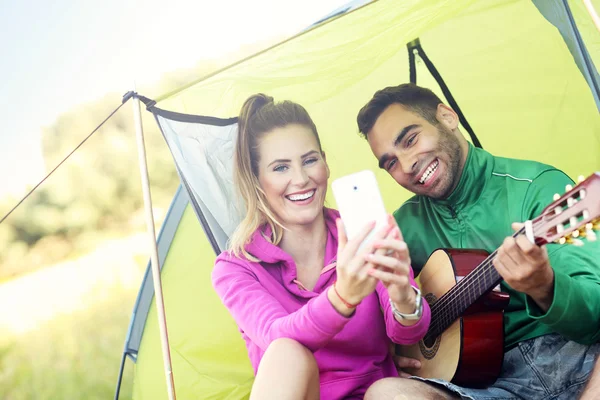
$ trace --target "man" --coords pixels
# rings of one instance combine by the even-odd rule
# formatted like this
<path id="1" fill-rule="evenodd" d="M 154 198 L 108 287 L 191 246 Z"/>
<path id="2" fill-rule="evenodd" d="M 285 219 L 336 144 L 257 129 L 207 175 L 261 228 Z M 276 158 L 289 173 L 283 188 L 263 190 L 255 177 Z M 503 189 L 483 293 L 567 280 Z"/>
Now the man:
<path id="1" fill-rule="evenodd" d="M 439 380 L 390 378 L 373 385 L 365 399 L 435 398 L 498 399 L 571 399 L 581 392 L 600 348 L 598 341 L 600 337 L 600 247 L 597 242 L 580 247 L 551 244 L 539 248 L 523 235 L 512 238 L 511 223 L 530 220 L 539 215 L 556 193 L 563 193 L 567 184 L 573 184 L 567 175 L 553 167 L 536 162 L 496 157 L 470 144 L 461 134 L 457 114 L 429 90 L 410 83 L 379 90 L 357 116 L 359 131 L 365 136 L 379 164 L 402 186 L 416 194 L 394 213 L 410 250 L 412 263 L 416 273 L 422 268 L 431 252 L 438 248 L 479 248 L 491 252 L 500 248 L 493 264 L 503 279 L 502 289 L 512 297 L 505 313 L 505 352 L 502 374 L 493 385 L 485 389 L 464 388 Z M 415 360 L 401 359 L 398 366 L 412 366 Z M 513 224 L 513 230 L 521 226 Z"/>

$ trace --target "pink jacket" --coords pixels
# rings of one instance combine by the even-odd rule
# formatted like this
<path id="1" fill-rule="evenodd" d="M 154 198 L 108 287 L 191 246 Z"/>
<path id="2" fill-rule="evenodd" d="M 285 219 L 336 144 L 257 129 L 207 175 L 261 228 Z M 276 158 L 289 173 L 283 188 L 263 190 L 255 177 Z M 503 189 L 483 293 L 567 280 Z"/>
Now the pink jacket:
<path id="1" fill-rule="evenodd" d="M 319 368 L 322 399 L 362 398 L 368 387 L 377 380 L 398 375 L 389 351 L 391 341 L 401 344 L 413 344 L 424 336 L 430 324 L 430 308 L 424 301 L 423 316 L 417 324 L 407 328 L 396 321 L 391 310 L 387 291 L 380 282 L 375 292 L 364 299 L 351 317 L 347 318 L 337 312 L 327 298 L 327 289 L 336 279 L 337 232 L 335 222 L 339 215 L 336 210 L 325 209 L 325 214 L 328 234 L 323 271 L 312 291 L 306 290 L 296 279 L 296 267 L 292 258 L 278 247 L 268 242 L 259 231 L 255 232 L 246 250 L 263 262 L 257 263 L 235 257 L 227 251 L 217 257 L 212 275 L 213 284 L 216 291 L 236 322 L 246 343 L 252 365 L 256 373 L 262 356 L 271 342 L 279 338 L 292 338 L 313 352 Z M 415 285 L 411 269 L 411 284 Z M 269 236 L 268 228 L 263 232 Z"/>

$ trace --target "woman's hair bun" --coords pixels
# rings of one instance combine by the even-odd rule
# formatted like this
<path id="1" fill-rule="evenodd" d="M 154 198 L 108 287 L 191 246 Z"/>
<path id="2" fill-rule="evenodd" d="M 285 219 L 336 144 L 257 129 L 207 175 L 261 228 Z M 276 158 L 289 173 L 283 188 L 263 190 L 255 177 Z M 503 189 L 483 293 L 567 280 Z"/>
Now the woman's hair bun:
<path id="1" fill-rule="evenodd" d="M 263 93 L 259 93 L 249 97 L 244 103 L 241 110 L 240 115 L 240 120 L 246 121 L 254 115 L 263 107 L 268 104 L 274 104 L 274 98 Z"/>

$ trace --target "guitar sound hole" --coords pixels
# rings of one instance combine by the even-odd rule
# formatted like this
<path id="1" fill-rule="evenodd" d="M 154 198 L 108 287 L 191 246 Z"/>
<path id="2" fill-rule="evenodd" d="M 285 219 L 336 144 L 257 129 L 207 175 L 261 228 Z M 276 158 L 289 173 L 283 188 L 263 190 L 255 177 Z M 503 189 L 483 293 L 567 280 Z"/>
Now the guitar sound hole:
<path id="1" fill-rule="evenodd" d="M 434 346 L 436 341 L 436 338 L 432 337 L 426 336 L 423 340 L 424 345 L 428 348 L 430 348 Z"/>
<path id="2" fill-rule="evenodd" d="M 439 349 L 441 341 L 441 337 L 439 336 L 435 337 L 427 335 L 424 339 L 419 342 L 420 351 L 424 358 L 428 360 L 433 359 L 436 355 Z"/>
<path id="3" fill-rule="evenodd" d="M 424 338 L 419 343 L 421 353 L 425 359 L 429 360 L 434 358 L 438 351 L 440 346 L 441 339 L 441 335 L 432 334 L 429 331 Z M 425 294 L 425 298 L 430 305 L 431 306 L 437 301 L 437 297 L 432 293 Z M 432 318 L 433 321 L 433 315 Z"/>

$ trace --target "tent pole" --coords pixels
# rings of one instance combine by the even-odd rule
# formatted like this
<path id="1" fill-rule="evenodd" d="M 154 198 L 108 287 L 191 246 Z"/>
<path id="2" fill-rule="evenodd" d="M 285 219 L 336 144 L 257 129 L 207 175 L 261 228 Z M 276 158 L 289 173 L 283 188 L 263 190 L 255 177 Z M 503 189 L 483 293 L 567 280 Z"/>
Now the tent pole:
<path id="1" fill-rule="evenodd" d="M 140 173 L 142 181 L 142 187 L 145 209 L 145 213 L 151 251 L 151 267 L 154 286 L 155 300 L 159 325 L 165 373 L 169 400 L 176 400 L 175 391 L 167 329 L 165 312 L 162 289 L 158 252 L 154 223 L 146 153 L 144 141 L 139 98 L 136 92 L 133 97 L 133 108 L 136 131 L 139 165 Z"/>
<path id="2" fill-rule="evenodd" d="M 117 385 L 114 400 L 119 400 L 120 391 L 121 387 L 124 370 L 127 355 L 125 350 L 123 351 L 119 372 Z"/>
<path id="3" fill-rule="evenodd" d="M 585 5 L 587 10 L 597 29 L 600 33 L 600 18 L 597 13 L 591 1 L 592 0 L 583 0 L 584 5 Z"/>

